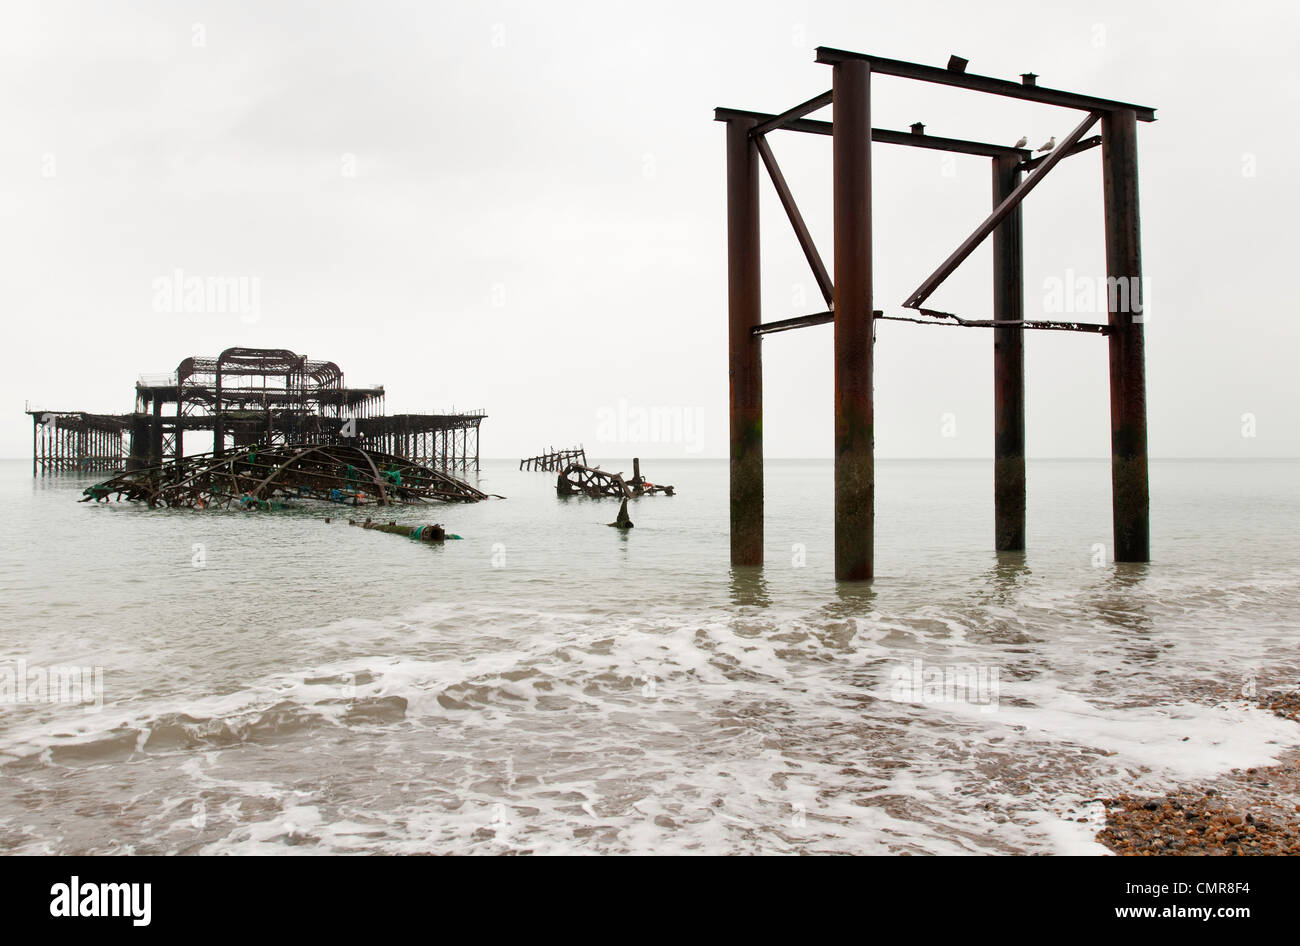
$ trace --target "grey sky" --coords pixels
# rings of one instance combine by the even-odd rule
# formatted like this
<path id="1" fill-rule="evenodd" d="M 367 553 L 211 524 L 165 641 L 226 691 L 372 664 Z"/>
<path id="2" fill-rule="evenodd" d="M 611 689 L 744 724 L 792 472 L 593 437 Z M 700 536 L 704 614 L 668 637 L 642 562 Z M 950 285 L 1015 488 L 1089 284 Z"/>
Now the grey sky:
<path id="1" fill-rule="evenodd" d="M 610 426 L 647 409 L 683 419 L 673 442 L 637 446 L 642 455 L 726 456 L 726 290 L 723 126 L 710 121 L 714 105 L 779 111 L 829 88 L 830 69 L 813 62 L 814 46 L 828 45 L 942 65 L 954 51 L 970 59 L 969 71 L 1012 78 L 1033 70 L 1045 85 L 1155 106 L 1160 121 L 1140 127 L 1151 453 L 1156 456 L 1300 456 L 1300 327 L 1284 281 L 1295 266 L 1297 9 L 1285 3 L 659 3 L 9 3 L 2 17 L 4 254 L 0 456 L 28 456 L 31 432 L 22 407 L 129 411 L 136 375 L 170 371 L 183 357 L 236 345 L 282 347 L 340 363 L 350 383 L 385 383 L 390 411 L 485 407 L 484 455 L 512 457 L 582 441 L 593 458 L 632 453 L 626 443 L 607 443 Z M 990 333 L 884 323 L 879 328 L 876 386 L 878 456 L 990 456 L 993 441 Z M 989 210 L 989 161 L 878 145 L 874 150 L 876 305 L 890 313 Z M 1036 332 L 1027 341 L 1028 448 L 1031 456 L 1105 456 L 1109 450 L 1105 343 L 1100 337 Z M 1099 152 L 1067 159 L 1025 203 L 1027 313 L 1043 316 L 1049 281 L 1104 275 Z M 902 130 L 919 119 L 935 134 L 1002 142 L 1065 136 L 1078 114 L 883 77 L 873 83 L 873 124 Z M 831 455 L 831 328 L 825 325 L 764 342 L 767 455 Z M 764 184 L 764 318 L 778 319 L 824 308 L 774 195 Z M 826 258 L 830 258 L 830 140 L 784 133 L 771 141 Z M 259 281 L 257 313 L 157 312 L 153 285 L 179 269 L 188 277 L 242 276 Z M 986 318 L 990 311 L 990 251 L 984 246 L 931 301 L 935 307 Z M 1242 437 L 1243 415 L 1253 414 L 1258 436 Z"/>

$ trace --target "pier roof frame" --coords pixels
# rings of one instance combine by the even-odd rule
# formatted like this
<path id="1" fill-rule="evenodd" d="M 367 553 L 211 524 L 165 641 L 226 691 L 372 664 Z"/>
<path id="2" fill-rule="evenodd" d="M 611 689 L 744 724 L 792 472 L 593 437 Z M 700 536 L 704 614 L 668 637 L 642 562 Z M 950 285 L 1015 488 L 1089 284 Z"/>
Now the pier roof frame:
<path id="1" fill-rule="evenodd" d="M 852 60 L 867 62 L 873 74 L 893 76 L 944 85 L 1038 103 L 1092 112 L 1134 111 L 1136 121 L 1155 122 L 1155 108 L 1043 87 L 1039 85 L 968 73 L 950 68 L 943 68 L 828 47 L 817 47 L 817 63 L 833 65 Z"/>

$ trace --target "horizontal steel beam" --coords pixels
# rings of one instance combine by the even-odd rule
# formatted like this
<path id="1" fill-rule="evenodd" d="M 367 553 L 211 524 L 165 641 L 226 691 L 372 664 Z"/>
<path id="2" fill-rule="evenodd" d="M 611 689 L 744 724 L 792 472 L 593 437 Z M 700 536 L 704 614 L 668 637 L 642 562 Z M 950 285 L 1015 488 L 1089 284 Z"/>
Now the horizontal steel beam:
<path id="1" fill-rule="evenodd" d="M 907 322 L 917 324 L 944 327 L 1012 328 L 1082 332 L 1105 335 L 1110 332 L 1110 326 L 1102 323 L 1072 322 L 1049 320 L 999 320 L 967 319 L 951 313 L 925 309 L 919 311 L 930 318 L 915 318 L 903 316 L 885 316 L 881 310 L 875 310 L 873 315 L 876 320 Z M 760 336 L 834 322 L 833 310 L 818 313 L 765 323 L 751 328 L 751 335 Z"/>
<path id="2" fill-rule="evenodd" d="M 1110 333 L 1110 325 L 1102 323 L 1070 322 L 1054 320 L 1017 320 L 967 319 L 951 313 L 921 308 L 920 312 L 930 318 L 915 318 L 903 316 L 885 316 L 877 313 L 876 318 L 880 320 L 898 321 L 933 326 L 990 328 L 994 329 L 1017 328 L 1040 330 L 1073 331 L 1105 335 Z"/>
<path id="3" fill-rule="evenodd" d="M 818 313 L 765 323 L 753 327 L 750 332 L 755 336 L 759 336 L 830 323 L 834 321 L 834 311 L 826 311 Z M 878 310 L 872 314 L 879 319 L 883 313 Z"/>
<path id="4" fill-rule="evenodd" d="M 816 62 L 833 65 L 840 62 L 858 60 L 867 61 L 874 75 L 888 75 L 946 85 L 1028 101 L 1092 112 L 1112 112 L 1122 110 L 1133 110 L 1138 121 L 1155 122 L 1155 108 L 1126 103 L 995 78 L 827 47 L 817 47 Z"/>
<path id="5" fill-rule="evenodd" d="M 933 135 L 872 128 L 872 142 L 991 157 L 1009 156 L 1027 160 L 1032 159 L 1032 151 L 1007 146 L 947 138 Z M 779 129 L 829 136 L 833 135 L 833 122 L 798 118 L 783 123 Z M 757 112 L 719 107 L 715 109 L 715 121 L 726 121 L 737 119 L 756 119 L 761 124 L 779 117 L 770 113 Z"/>
<path id="6" fill-rule="evenodd" d="M 755 325 L 751 330 L 751 335 L 758 336 L 834 322 L 834 314 L 832 310 L 818 313 Z"/>

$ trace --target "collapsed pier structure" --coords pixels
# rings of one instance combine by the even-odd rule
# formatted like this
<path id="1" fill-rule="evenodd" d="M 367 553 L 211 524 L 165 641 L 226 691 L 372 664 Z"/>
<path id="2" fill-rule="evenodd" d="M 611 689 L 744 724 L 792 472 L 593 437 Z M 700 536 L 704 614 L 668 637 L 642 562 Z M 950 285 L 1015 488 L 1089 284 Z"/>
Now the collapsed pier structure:
<path id="1" fill-rule="evenodd" d="M 117 416 L 27 408 L 33 423 L 33 476 L 70 472 L 153 469 L 186 460 L 186 435 L 199 435 L 215 458 L 246 451 L 253 446 L 320 445 L 352 446 L 446 473 L 479 471 L 479 433 L 485 411 L 420 414 L 384 414 L 384 386 L 349 387 L 335 362 L 313 360 L 285 349 L 229 348 L 216 357 L 195 356 L 184 359 L 170 375 L 141 377 L 135 387 L 135 411 Z"/>
<path id="2" fill-rule="evenodd" d="M 212 453 L 176 458 L 156 467 L 131 469 L 85 489 L 82 501 L 128 501 L 175 508 L 239 508 L 247 510 L 269 510 L 290 507 L 296 500 L 313 500 L 357 506 L 440 502 L 478 502 L 488 495 L 452 475 L 394 456 L 349 445 L 297 443 L 281 445 L 259 445 L 227 451 L 223 456 Z"/>
<path id="3" fill-rule="evenodd" d="M 553 447 L 541 454 L 520 460 L 519 470 L 555 472 L 563 469 L 571 463 L 578 463 L 583 465 L 587 463 L 585 449 L 580 445 L 576 447 L 557 450 Z"/>
<path id="4" fill-rule="evenodd" d="M 674 486 L 654 484 L 645 479 L 641 474 L 639 458 L 633 458 L 634 473 L 630 480 L 625 479 L 621 473 L 611 473 L 579 463 L 570 463 L 563 468 L 557 478 L 557 495 L 564 496 L 582 494 L 592 497 L 636 498 L 645 495 L 675 495 Z"/>

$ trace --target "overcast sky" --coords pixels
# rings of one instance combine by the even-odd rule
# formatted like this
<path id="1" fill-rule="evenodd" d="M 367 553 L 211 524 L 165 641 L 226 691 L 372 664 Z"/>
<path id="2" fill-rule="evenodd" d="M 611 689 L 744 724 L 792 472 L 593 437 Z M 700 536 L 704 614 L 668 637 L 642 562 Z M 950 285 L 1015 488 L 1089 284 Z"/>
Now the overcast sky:
<path id="1" fill-rule="evenodd" d="M 1160 121 L 1139 126 L 1151 452 L 1155 456 L 1300 456 L 1300 316 L 1286 280 L 1296 268 L 1298 8 L 1284 3 L 762 2 L 617 3 L 9 2 L 1 15 L 3 313 L 0 456 L 29 457 L 31 428 L 23 407 L 130 411 L 137 375 L 170 372 L 183 357 L 235 346 L 281 347 L 340 363 L 350 384 L 384 383 L 390 411 L 484 408 L 483 455 L 514 457 L 582 441 L 590 454 L 726 456 L 726 304 L 724 126 L 711 121 L 714 105 L 779 112 L 830 87 L 830 68 L 813 62 L 819 44 L 943 66 L 952 52 L 970 59 L 969 72 L 1011 78 L 1033 70 L 1042 85 L 1151 105 Z M 876 444 L 879 457 L 992 455 L 992 340 L 988 331 L 882 323 L 876 351 Z M 989 160 L 879 145 L 874 150 L 876 306 L 890 314 L 990 209 Z M 1109 442 L 1105 340 L 1098 336 L 1034 332 L 1026 343 L 1029 455 L 1106 456 Z M 1099 149 L 1065 160 L 1025 202 L 1027 317 L 1049 317 L 1050 288 L 1105 276 Z M 873 125 L 1003 143 L 1065 136 L 1080 114 L 884 76 L 873 82 Z M 832 328 L 824 325 L 765 340 L 766 453 L 776 458 L 832 455 Z M 763 183 L 765 320 L 824 309 L 773 191 Z M 782 132 L 770 139 L 825 257 L 830 262 L 830 139 Z M 931 300 L 932 306 L 984 319 L 991 313 L 990 250 L 983 246 Z M 222 312 L 185 311 L 157 293 L 180 278 L 243 277 L 256 294 Z M 672 422 L 656 444 L 636 424 L 653 413 Z M 1104 310 L 1067 316 L 1104 321 Z"/>

